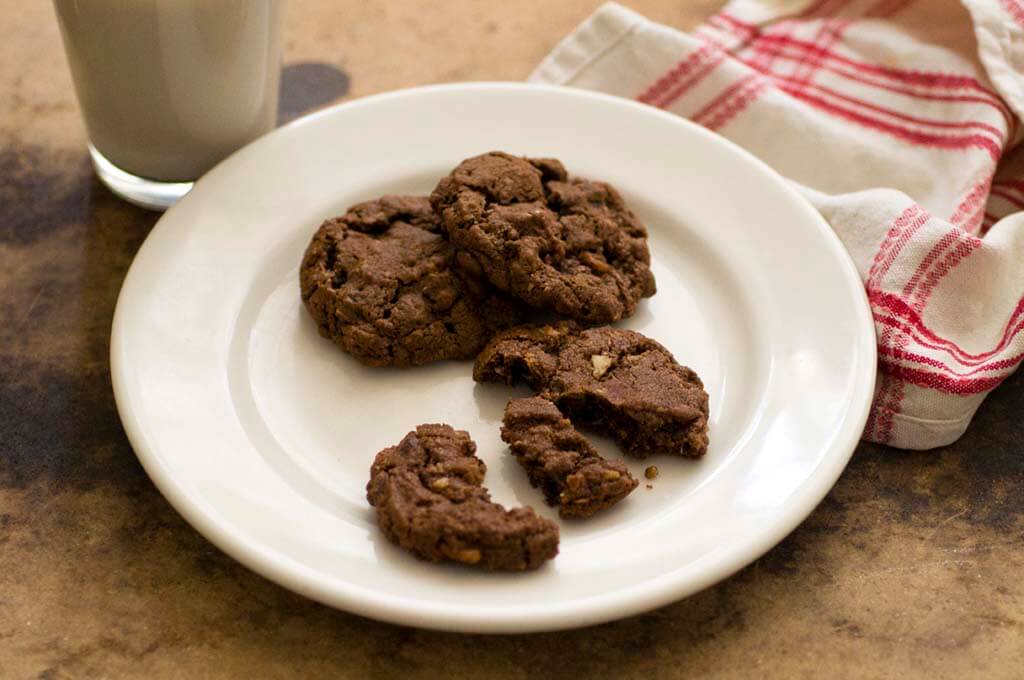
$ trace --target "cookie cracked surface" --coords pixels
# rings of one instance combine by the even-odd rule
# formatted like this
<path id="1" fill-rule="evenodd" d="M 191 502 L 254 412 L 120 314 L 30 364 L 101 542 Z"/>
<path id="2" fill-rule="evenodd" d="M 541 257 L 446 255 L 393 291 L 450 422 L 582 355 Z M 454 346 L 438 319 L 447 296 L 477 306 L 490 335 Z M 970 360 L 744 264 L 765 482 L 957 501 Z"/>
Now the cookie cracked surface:
<path id="1" fill-rule="evenodd" d="M 427 424 L 406 435 L 398 445 L 384 449 L 376 455 L 367 489 L 367 500 L 375 508 L 379 527 L 389 539 L 423 559 L 435 562 L 452 561 L 494 570 L 517 571 L 535 569 L 558 553 L 558 524 L 539 516 L 529 506 L 508 510 L 493 501 L 483 485 L 486 466 L 475 454 L 476 447 L 467 433 L 441 424 Z"/>
<path id="2" fill-rule="evenodd" d="M 655 294 L 655 281 L 651 272 L 646 229 L 626 205 L 616 189 L 605 183 L 570 177 L 558 160 L 522 158 L 497 151 L 466 159 L 438 183 L 430 199 L 458 253 L 458 265 L 536 308 L 546 309 L 589 323 L 606 323 L 632 315 L 640 299 Z"/>
<path id="3" fill-rule="evenodd" d="M 631 456 L 642 458 L 655 454 L 670 454 L 696 458 L 705 455 L 708 444 L 708 396 L 700 379 L 694 371 L 677 363 L 671 353 L 659 343 L 635 331 L 606 327 L 583 329 L 570 321 L 549 325 L 532 325 L 513 328 L 496 335 L 478 356 L 474 368 L 474 379 L 479 382 L 526 383 L 556 405 L 574 424 L 589 426 L 612 437 Z"/>
<path id="4" fill-rule="evenodd" d="M 352 206 L 345 215 L 323 222 L 307 248 L 300 269 L 301 293 L 305 306 L 317 324 L 320 333 L 365 364 L 373 366 L 410 366 L 448 359 L 466 359 L 475 355 L 495 331 L 523 320 L 524 305 L 498 293 L 482 279 L 472 277 L 453 267 L 454 250 L 441 231 L 439 220 L 425 197 L 407 196 L 388 196 Z"/>

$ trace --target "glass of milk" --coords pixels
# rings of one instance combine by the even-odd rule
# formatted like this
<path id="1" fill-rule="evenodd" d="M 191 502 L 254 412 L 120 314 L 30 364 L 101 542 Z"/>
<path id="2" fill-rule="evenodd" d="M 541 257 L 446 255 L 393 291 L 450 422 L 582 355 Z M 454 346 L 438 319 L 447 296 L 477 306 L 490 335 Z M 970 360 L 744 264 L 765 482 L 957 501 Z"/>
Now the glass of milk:
<path id="1" fill-rule="evenodd" d="M 157 210 L 165 209 L 189 190 L 195 180 L 235 150 L 275 126 L 282 50 L 283 0 L 54 0 L 78 100 L 88 131 L 90 153 L 97 175 L 112 191 L 134 204 Z"/>

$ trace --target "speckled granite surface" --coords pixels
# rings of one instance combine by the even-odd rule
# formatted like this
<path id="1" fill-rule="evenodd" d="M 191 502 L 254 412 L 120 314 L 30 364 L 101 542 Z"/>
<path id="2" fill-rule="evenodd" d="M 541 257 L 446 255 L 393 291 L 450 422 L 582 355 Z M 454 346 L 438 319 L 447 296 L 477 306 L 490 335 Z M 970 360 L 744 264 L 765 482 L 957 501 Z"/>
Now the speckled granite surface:
<path id="1" fill-rule="evenodd" d="M 409 678 L 743 678 L 1024 677 L 1024 375 L 1013 378 L 985 403 L 967 437 L 943 451 L 909 454 L 863 445 L 829 497 L 796 532 L 762 559 L 713 589 L 644 616 L 580 631 L 507 637 L 449 635 L 384 625 L 328 609 L 292 594 L 247 571 L 206 542 L 168 506 L 141 470 L 118 424 L 108 374 L 108 334 L 120 280 L 156 217 L 117 201 L 90 176 L 84 140 L 50 3 L 0 0 L 0 326 L 0 679 L 109 677 Z M 442 80 L 522 78 L 551 46 L 599 3 L 589 0 L 503 3 L 416 0 L 402 3 L 307 0 L 290 3 L 284 117 L 335 98 Z M 717 7 L 718 1 L 636 0 L 631 6 L 657 19 L 685 27 Z"/>

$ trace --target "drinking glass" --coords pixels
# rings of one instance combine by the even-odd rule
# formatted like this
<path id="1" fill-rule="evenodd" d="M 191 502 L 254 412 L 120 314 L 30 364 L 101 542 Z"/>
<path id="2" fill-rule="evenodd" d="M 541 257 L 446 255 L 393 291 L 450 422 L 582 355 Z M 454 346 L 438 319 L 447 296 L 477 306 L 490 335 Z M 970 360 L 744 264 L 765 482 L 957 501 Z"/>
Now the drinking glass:
<path id="1" fill-rule="evenodd" d="M 152 209 L 165 209 L 189 190 L 195 180 L 236 149 L 275 127 L 282 51 L 283 0 L 54 0 L 68 62 L 89 138 L 89 150 L 97 176 L 116 194 L 135 204 Z"/>

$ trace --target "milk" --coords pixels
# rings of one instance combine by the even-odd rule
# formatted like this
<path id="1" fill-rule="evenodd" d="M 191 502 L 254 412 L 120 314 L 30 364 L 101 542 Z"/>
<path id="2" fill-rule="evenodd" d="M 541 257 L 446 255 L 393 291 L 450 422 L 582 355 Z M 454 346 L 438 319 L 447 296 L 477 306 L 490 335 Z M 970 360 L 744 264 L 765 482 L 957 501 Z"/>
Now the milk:
<path id="1" fill-rule="evenodd" d="M 165 182 L 193 181 L 237 148 L 275 127 L 282 46 L 282 0 L 54 0 L 75 87 L 92 145 L 113 164 L 133 175 Z"/>

